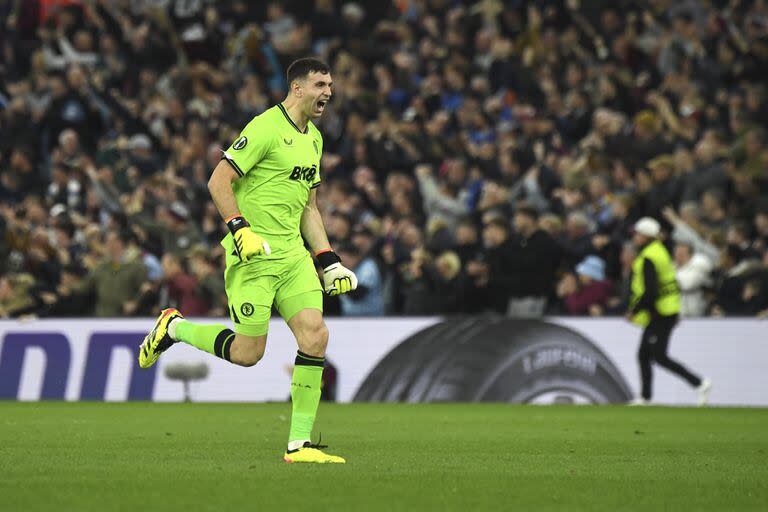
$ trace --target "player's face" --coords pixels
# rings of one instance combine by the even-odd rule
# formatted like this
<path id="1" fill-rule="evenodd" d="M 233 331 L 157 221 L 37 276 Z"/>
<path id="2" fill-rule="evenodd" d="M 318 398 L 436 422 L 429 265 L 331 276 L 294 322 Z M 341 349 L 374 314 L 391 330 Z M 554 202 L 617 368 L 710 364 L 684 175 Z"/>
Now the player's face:
<path id="1" fill-rule="evenodd" d="M 303 86 L 304 92 L 304 110 L 308 117 L 312 119 L 320 118 L 323 113 L 326 106 L 332 95 L 332 81 L 330 73 L 312 72 L 308 74 Z"/>

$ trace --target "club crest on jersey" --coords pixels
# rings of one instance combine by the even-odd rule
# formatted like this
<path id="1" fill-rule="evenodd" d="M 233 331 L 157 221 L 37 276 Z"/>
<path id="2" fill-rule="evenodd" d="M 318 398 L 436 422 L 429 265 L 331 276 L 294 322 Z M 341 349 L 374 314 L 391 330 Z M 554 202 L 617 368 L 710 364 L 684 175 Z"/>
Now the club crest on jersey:
<path id="1" fill-rule="evenodd" d="M 297 181 L 302 180 L 306 181 L 311 183 L 314 179 L 317 173 L 317 168 L 314 163 L 311 167 L 307 167 L 295 166 L 290 174 L 289 179 Z"/>
<path id="2" fill-rule="evenodd" d="M 241 136 L 233 145 L 233 149 L 235 150 L 239 150 L 244 148 L 247 144 L 247 137 L 243 136 Z"/>
<path id="3" fill-rule="evenodd" d="M 245 316 L 250 316 L 252 315 L 254 311 L 254 306 L 250 303 L 246 302 L 241 305 L 241 306 L 240 310 L 242 315 Z"/>

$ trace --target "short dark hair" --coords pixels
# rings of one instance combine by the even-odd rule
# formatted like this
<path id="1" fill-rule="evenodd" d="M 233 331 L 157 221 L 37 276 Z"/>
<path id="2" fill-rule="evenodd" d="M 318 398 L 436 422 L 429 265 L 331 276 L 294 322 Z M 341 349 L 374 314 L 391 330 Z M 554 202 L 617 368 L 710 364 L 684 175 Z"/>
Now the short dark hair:
<path id="1" fill-rule="evenodd" d="M 359 248 L 353 244 L 348 242 L 340 242 L 336 248 L 336 252 L 350 255 L 355 256 L 359 256 L 361 253 Z"/>
<path id="2" fill-rule="evenodd" d="M 530 218 L 535 221 L 539 219 L 539 212 L 533 207 L 526 205 L 521 205 L 516 208 L 515 213 L 524 215 Z"/>
<path id="3" fill-rule="evenodd" d="M 124 227 L 117 230 L 118 236 L 119 238 L 126 246 L 129 245 L 136 240 L 136 236 L 130 228 Z"/>
<path id="4" fill-rule="evenodd" d="M 290 64 L 286 73 L 287 81 L 289 86 L 295 80 L 306 77 L 309 73 L 318 72 L 325 74 L 330 73 L 330 69 L 326 63 L 316 58 L 301 58 Z"/>
<path id="5" fill-rule="evenodd" d="M 732 229 L 739 235 L 745 238 L 749 238 L 750 233 L 750 229 L 749 225 L 742 221 L 736 221 L 731 225 L 731 229 Z"/>
<path id="6" fill-rule="evenodd" d="M 112 235 L 114 235 L 116 239 L 122 242 L 126 246 L 130 244 L 134 237 L 133 233 L 127 228 L 122 227 L 118 227 L 118 228 L 107 232 L 104 240 L 108 239 Z"/>
<path id="7" fill-rule="evenodd" d="M 496 217 L 491 219 L 485 223 L 484 227 L 489 227 L 493 226 L 498 227 L 504 230 L 508 234 L 510 231 L 510 227 L 509 222 L 502 218 Z"/>

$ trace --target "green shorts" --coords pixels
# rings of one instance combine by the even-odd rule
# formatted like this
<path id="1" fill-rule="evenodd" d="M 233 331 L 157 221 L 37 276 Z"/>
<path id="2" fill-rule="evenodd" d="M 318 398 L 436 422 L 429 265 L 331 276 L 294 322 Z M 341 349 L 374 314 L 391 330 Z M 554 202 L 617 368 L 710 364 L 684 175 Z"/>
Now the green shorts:
<path id="1" fill-rule="evenodd" d="M 247 262 L 241 262 L 237 256 L 228 254 L 225 275 L 225 286 L 229 304 L 229 310 L 234 326 L 234 332 L 250 336 L 258 336 L 267 334 L 273 303 L 283 318 L 287 321 L 301 310 L 308 308 L 322 310 L 322 287 L 311 256 L 304 246 L 291 250 L 277 257 L 257 257 Z"/>

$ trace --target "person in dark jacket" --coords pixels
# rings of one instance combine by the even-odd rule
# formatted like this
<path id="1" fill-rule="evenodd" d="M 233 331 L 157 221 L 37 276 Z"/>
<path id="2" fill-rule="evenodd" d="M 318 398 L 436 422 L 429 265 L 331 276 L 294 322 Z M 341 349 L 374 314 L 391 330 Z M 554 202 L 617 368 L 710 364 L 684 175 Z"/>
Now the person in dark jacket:
<path id="1" fill-rule="evenodd" d="M 464 218 L 457 224 L 455 232 L 455 238 L 456 244 L 455 251 L 464 264 L 473 259 L 481 249 L 479 241 L 479 236 L 477 227 L 471 218 Z"/>
<path id="2" fill-rule="evenodd" d="M 509 257 L 505 262 L 509 269 L 508 289 L 511 297 L 507 307 L 507 313 L 513 316 L 542 316 L 546 308 L 548 299 L 552 293 L 555 274 L 562 258 L 561 248 L 549 234 L 538 227 L 538 213 L 535 209 L 525 206 L 517 207 L 514 218 L 515 234 L 510 241 Z"/>
<path id="3" fill-rule="evenodd" d="M 574 211 L 569 214 L 566 219 L 563 235 L 559 240 L 559 244 L 562 249 L 562 258 L 568 267 L 573 267 L 590 254 L 597 254 L 601 248 L 595 246 L 594 241 L 594 237 L 591 230 L 590 221 L 587 215 L 580 211 Z"/>
<path id="4" fill-rule="evenodd" d="M 650 169 L 653 182 L 652 186 L 646 197 L 646 211 L 650 216 L 659 217 L 664 208 L 671 205 L 677 208 L 680 202 L 683 192 L 684 183 L 679 177 L 674 174 L 674 157 L 671 155 L 661 155 L 648 162 L 648 168 Z"/>
<path id="5" fill-rule="evenodd" d="M 488 310 L 505 313 L 511 293 L 510 287 L 513 280 L 512 263 L 514 248 L 510 240 L 510 228 L 508 222 L 500 217 L 493 217 L 485 222 L 482 233 L 483 243 L 483 249 L 476 257 L 466 265 L 467 273 L 473 283 L 469 291 L 468 305 L 473 306 L 472 311 L 477 312 Z"/>
<path id="6" fill-rule="evenodd" d="M 716 292 L 711 313 L 714 316 L 754 316 L 768 307 L 767 296 L 759 275 L 761 268 L 759 260 L 748 258 L 744 250 L 733 244 L 729 244 L 721 251 L 720 274 L 717 279 Z"/>
<path id="7" fill-rule="evenodd" d="M 713 188 L 725 189 L 728 185 L 728 177 L 722 162 L 718 161 L 717 154 L 721 148 L 717 133 L 713 130 L 708 130 L 696 145 L 695 150 L 696 165 L 692 171 L 684 175 L 684 188 L 681 202 L 698 201 L 706 190 Z"/>
<path id="8" fill-rule="evenodd" d="M 411 271 L 414 275 L 407 292 L 405 312 L 412 315 L 446 314 L 463 313 L 466 309 L 465 303 L 469 289 L 467 277 L 462 271 L 460 257 L 453 251 L 444 251 L 433 260 L 416 258 L 415 264 L 411 264 Z"/>
<path id="9" fill-rule="evenodd" d="M 43 310 L 41 316 L 57 318 L 64 317 L 80 317 L 89 315 L 95 298 L 93 293 L 76 294 L 72 294 L 66 297 L 65 300 L 58 300 L 56 293 L 46 292 L 41 292 L 41 300 L 46 306 Z M 87 273 L 86 269 L 76 263 L 65 266 L 62 270 L 60 287 L 63 289 L 77 289 Z"/>

